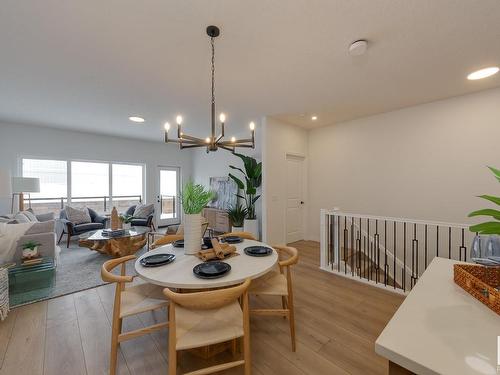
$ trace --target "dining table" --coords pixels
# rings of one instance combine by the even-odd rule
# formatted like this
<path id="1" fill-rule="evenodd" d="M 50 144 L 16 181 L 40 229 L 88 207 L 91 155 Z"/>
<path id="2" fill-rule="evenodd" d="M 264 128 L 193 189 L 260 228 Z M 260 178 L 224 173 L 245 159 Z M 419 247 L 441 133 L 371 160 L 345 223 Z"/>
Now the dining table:
<path id="1" fill-rule="evenodd" d="M 218 288 L 227 287 L 243 283 L 248 278 L 255 279 L 271 271 L 278 261 L 278 255 L 274 248 L 270 255 L 261 257 L 251 256 L 245 254 L 244 249 L 250 246 L 265 246 L 271 248 L 271 246 L 261 242 L 253 240 L 244 239 L 239 243 L 233 244 L 236 248 L 236 254 L 226 259 L 222 260 L 231 266 L 230 271 L 221 277 L 212 279 L 203 279 L 196 276 L 193 271 L 194 267 L 204 262 L 195 255 L 186 255 L 183 248 L 179 247 L 175 247 L 171 244 L 165 245 L 145 253 L 138 258 L 135 263 L 135 270 L 139 277 L 150 283 L 172 289 L 176 289 L 185 291 L 194 290 L 208 290 Z M 143 257 L 155 254 L 166 254 L 175 254 L 174 262 L 158 267 L 144 267 L 140 262 Z"/>

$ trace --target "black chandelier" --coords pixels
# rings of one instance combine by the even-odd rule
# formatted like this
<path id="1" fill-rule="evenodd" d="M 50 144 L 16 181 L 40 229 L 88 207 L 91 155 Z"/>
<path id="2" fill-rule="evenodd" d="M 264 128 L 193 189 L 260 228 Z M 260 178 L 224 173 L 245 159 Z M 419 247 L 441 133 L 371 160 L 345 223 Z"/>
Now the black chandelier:
<path id="1" fill-rule="evenodd" d="M 255 148 L 255 123 L 250 122 L 251 138 L 243 139 L 236 139 L 233 137 L 229 140 L 223 140 L 224 136 L 225 123 L 226 117 L 222 112 L 219 117 L 221 127 L 221 131 L 220 135 L 216 136 L 216 116 L 215 93 L 215 48 L 214 39 L 220 35 L 220 29 L 216 26 L 208 26 L 206 30 L 207 34 L 210 38 L 212 56 L 211 59 L 211 135 L 205 139 L 187 135 L 183 133 L 181 128 L 182 124 L 182 116 L 178 115 L 176 118 L 177 128 L 177 139 L 171 139 L 167 136 L 170 129 L 170 123 L 165 123 L 165 143 L 169 142 L 178 143 L 181 149 L 187 148 L 206 147 L 207 153 L 211 151 L 216 151 L 220 148 L 234 152 L 236 147 Z"/>

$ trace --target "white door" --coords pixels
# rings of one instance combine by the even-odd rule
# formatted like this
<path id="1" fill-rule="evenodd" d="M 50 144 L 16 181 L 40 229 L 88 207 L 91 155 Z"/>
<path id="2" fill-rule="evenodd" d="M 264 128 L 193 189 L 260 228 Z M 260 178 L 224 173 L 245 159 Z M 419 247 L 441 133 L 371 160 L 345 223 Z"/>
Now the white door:
<path id="1" fill-rule="evenodd" d="M 287 155 L 286 164 L 286 184 L 287 188 L 286 203 L 286 220 L 286 242 L 289 243 L 301 240 L 303 239 L 303 167 L 304 159 L 296 156 Z"/>
<path id="2" fill-rule="evenodd" d="M 161 166 L 157 168 L 156 194 L 156 205 L 155 209 L 157 226 L 164 226 L 170 224 L 175 224 L 180 223 L 181 220 L 179 196 L 180 186 L 180 168 L 176 167 L 163 167 Z"/>

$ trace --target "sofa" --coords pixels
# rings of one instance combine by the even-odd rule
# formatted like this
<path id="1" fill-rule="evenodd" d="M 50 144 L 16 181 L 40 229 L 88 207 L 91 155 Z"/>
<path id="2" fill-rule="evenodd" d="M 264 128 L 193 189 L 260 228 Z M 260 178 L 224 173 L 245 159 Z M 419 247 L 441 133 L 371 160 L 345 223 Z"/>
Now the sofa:
<path id="1" fill-rule="evenodd" d="M 108 219 L 107 217 L 101 216 L 95 211 L 89 208 L 88 207 L 88 211 L 92 222 L 87 223 L 77 224 L 71 222 L 68 218 L 65 209 L 61 210 L 59 219 L 63 229 L 61 233 L 57 242 L 59 244 L 64 234 L 68 235 L 67 236 L 67 248 L 69 248 L 71 237 L 80 235 L 87 232 L 106 228 L 106 222 Z"/>

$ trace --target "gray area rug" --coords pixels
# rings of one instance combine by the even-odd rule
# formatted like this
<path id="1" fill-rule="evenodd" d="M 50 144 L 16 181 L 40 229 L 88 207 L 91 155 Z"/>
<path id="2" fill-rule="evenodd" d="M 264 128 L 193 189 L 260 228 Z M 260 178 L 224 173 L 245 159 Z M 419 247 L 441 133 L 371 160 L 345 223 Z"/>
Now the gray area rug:
<path id="1" fill-rule="evenodd" d="M 101 278 L 100 271 L 102 264 L 112 258 L 86 248 L 79 247 L 76 241 L 73 241 L 68 249 L 61 241 L 61 251 L 58 265 L 56 269 L 56 273 L 54 285 L 50 289 L 42 291 L 38 290 L 18 296 L 14 295 L 10 295 L 10 306 L 13 307 L 49 299 L 73 293 L 106 284 Z M 135 274 L 133 267 L 133 262 L 127 262 L 127 274 Z M 145 252 L 145 247 L 135 254 L 138 256 Z M 116 270 L 118 274 L 119 268 Z"/>

